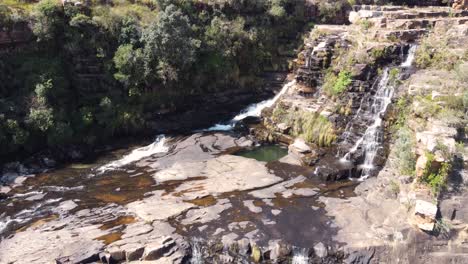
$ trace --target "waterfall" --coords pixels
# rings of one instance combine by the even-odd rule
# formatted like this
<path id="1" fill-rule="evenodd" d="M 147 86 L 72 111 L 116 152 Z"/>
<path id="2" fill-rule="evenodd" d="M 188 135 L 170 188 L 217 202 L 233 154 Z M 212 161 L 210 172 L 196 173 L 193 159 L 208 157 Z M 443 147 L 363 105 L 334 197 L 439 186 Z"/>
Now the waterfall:
<path id="1" fill-rule="evenodd" d="M 204 264 L 203 251 L 202 240 L 200 239 L 194 238 L 191 244 L 191 255 L 190 264 Z"/>
<path id="2" fill-rule="evenodd" d="M 252 104 L 248 106 L 244 109 L 232 119 L 226 123 L 215 124 L 215 125 L 207 129 L 202 130 L 205 131 L 228 131 L 232 129 L 238 121 L 240 121 L 245 118 L 250 116 L 254 116 L 259 117 L 263 109 L 273 106 L 283 94 L 285 94 L 289 88 L 297 82 L 294 80 L 285 84 L 279 93 L 273 98 L 265 100 L 261 102 Z"/>
<path id="3" fill-rule="evenodd" d="M 309 262 L 309 249 L 303 248 L 294 248 L 293 250 L 293 254 L 291 263 L 294 264 L 308 264 Z"/>
<path id="4" fill-rule="evenodd" d="M 400 67 L 404 68 L 408 68 L 408 67 L 412 66 L 412 64 L 414 60 L 416 52 L 417 46 L 418 45 L 411 45 L 409 51 L 408 50 L 408 55 L 405 61 L 402 63 Z"/>
<path id="5" fill-rule="evenodd" d="M 394 84 L 390 79 L 390 73 L 389 75 L 390 68 L 386 67 L 378 83 L 376 93 L 373 98 L 370 108 L 371 119 L 373 122 L 366 130 L 363 136 L 357 140 L 353 147 L 341 158 L 341 161 L 346 162 L 350 162 L 351 155 L 356 152 L 361 145 L 363 146 L 364 160 L 363 164 L 359 165 L 362 170 L 360 180 L 364 180 L 370 176 L 374 168 L 374 160 L 382 146 L 383 133 L 382 128 L 383 119 L 382 118 L 391 102 L 395 88 Z M 406 68 L 411 66 L 413 62 L 417 46 L 412 45 L 409 50 L 407 58 L 400 66 L 400 68 Z"/>
<path id="6" fill-rule="evenodd" d="M 142 159 L 142 158 L 150 156 L 157 153 L 163 153 L 168 152 L 169 148 L 166 144 L 166 137 L 163 135 L 159 135 L 153 143 L 147 146 L 142 147 L 134 150 L 130 153 L 124 156 L 120 159 L 109 163 L 98 168 L 97 171 L 99 173 L 103 173 L 109 170 L 117 169 L 134 162 Z"/>

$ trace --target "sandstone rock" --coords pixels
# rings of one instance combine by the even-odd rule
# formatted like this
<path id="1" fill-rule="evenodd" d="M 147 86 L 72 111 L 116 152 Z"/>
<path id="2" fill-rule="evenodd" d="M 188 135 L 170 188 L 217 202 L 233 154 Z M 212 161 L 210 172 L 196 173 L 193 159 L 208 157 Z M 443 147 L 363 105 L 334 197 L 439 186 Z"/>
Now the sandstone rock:
<path id="1" fill-rule="evenodd" d="M 426 167 L 426 163 L 428 162 L 426 155 L 423 155 L 419 156 L 416 162 L 415 171 L 417 178 L 419 178 L 423 176 L 425 167 Z"/>
<path id="2" fill-rule="evenodd" d="M 253 200 L 245 200 L 243 203 L 251 212 L 256 213 L 260 213 L 262 212 L 262 208 L 257 206 L 255 206 L 254 202 L 253 204 Z"/>
<path id="3" fill-rule="evenodd" d="M 229 247 L 230 245 L 234 244 L 235 241 L 238 237 L 238 235 L 234 233 L 230 233 L 223 236 L 222 235 L 221 241 L 225 247 Z"/>
<path id="4" fill-rule="evenodd" d="M 192 209 L 187 212 L 185 218 L 180 222 L 184 225 L 188 225 L 198 223 L 204 224 L 219 218 L 221 213 L 226 210 L 232 207 L 232 205 L 229 201 L 229 199 L 221 199 L 215 205 L 197 209 Z"/>
<path id="5" fill-rule="evenodd" d="M 417 225 L 420 229 L 427 231 L 433 231 L 434 227 L 435 227 L 436 217 L 438 210 L 437 206 L 429 202 L 421 200 L 416 200 L 415 208 L 414 211 L 413 224 Z"/>
<path id="6" fill-rule="evenodd" d="M 257 198 L 263 199 L 272 198 L 277 198 L 276 194 L 280 194 L 284 197 L 286 192 L 286 196 L 289 197 L 294 193 L 290 192 L 287 192 L 289 187 L 290 188 L 296 184 L 304 181 L 306 177 L 302 176 L 298 176 L 298 177 L 272 186 L 268 188 L 256 190 L 249 193 L 251 195 Z"/>
<path id="7" fill-rule="evenodd" d="M 125 257 L 126 261 L 134 261 L 139 260 L 142 256 L 144 252 L 145 249 L 143 245 L 139 243 L 130 243 L 122 246 L 121 245 L 121 249 L 125 252 Z"/>
<path id="8" fill-rule="evenodd" d="M 238 241 L 237 242 L 239 253 L 239 254 L 243 255 L 247 255 L 249 252 L 251 248 L 250 240 L 246 238 L 244 238 Z"/>
<path id="9" fill-rule="evenodd" d="M 157 260 L 164 256 L 164 254 L 168 253 L 176 244 L 174 240 L 170 237 L 163 237 L 158 241 L 154 241 L 146 245 L 145 244 L 145 248 L 142 259 L 146 260 Z"/>
<path id="10" fill-rule="evenodd" d="M 291 128 L 291 127 L 284 123 L 281 123 L 277 125 L 277 127 L 281 133 L 288 133 Z"/>
<path id="11" fill-rule="evenodd" d="M 263 162 L 238 156 L 228 155 L 223 155 L 204 161 L 179 163 L 167 169 L 157 172 L 154 176 L 157 181 L 161 179 L 171 179 L 172 177 L 189 179 L 195 177 L 204 177 L 195 181 L 185 181 L 173 191 L 182 194 L 185 199 L 193 199 L 210 195 L 216 195 L 227 192 L 236 191 L 241 191 L 270 185 L 281 181 L 281 178 L 270 173 Z"/>
<path id="12" fill-rule="evenodd" d="M 328 255 L 328 251 L 327 249 L 322 242 L 318 243 L 314 246 L 314 251 L 317 256 L 321 258 L 323 258 L 327 256 Z"/>
<path id="13" fill-rule="evenodd" d="M 468 10 L 468 1 L 466 0 L 454 0 L 452 7 L 453 9 L 460 10 Z"/>
<path id="14" fill-rule="evenodd" d="M 307 145 L 307 144 L 304 140 L 300 138 L 296 138 L 294 142 L 294 143 L 289 146 L 289 151 L 295 153 L 301 154 L 310 153 L 311 151 L 311 147 Z"/>
<path id="15" fill-rule="evenodd" d="M 195 205 L 189 203 L 183 202 L 180 197 L 175 197 L 171 195 L 163 195 L 165 191 L 157 191 L 153 192 L 153 196 L 143 199 L 143 200 L 130 203 L 127 206 L 128 210 L 146 221 L 164 220 L 170 217 L 178 215 L 187 210 L 191 208 L 195 207 Z"/>
<path id="16" fill-rule="evenodd" d="M 278 240 L 274 240 L 276 241 L 269 241 L 269 247 L 268 245 L 269 254 L 269 258 L 274 261 L 278 261 L 279 260 L 284 259 L 290 255 L 292 250 L 291 247 L 284 243 Z"/>

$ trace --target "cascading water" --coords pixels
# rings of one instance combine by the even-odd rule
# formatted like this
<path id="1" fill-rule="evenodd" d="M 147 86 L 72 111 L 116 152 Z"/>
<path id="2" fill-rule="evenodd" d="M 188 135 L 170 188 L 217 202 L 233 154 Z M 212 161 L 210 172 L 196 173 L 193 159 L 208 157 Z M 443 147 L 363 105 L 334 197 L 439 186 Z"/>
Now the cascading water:
<path id="1" fill-rule="evenodd" d="M 159 135 L 153 143 L 147 146 L 142 147 L 134 150 L 120 159 L 107 164 L 98 168 L 97 171 L 99 173 L 103 173 L 109 170 L 114 170 L 122 167 L 136 161 L 140 160 L 145 157 L 158 153 L 163 153 L 168 152 L 169 148 L 166 144 L 166 137 L 163 135 Z"/>
<path id="2" fill-rule="evenodd" d="M 202 241 L 201 239 L 193 239 L 192 243 L 191 244 L 191 255 L 190 264 L 204 264 L 203 250 Z"/>
<path id="3" fill-rule="evenodd" d="M 303 248 L 294 248 L 293 253 L 291 264 L 308 264 L 309 262 L 309 249 Z"/>
<path id="4" fill-rule="evenodd" d="M 297 82 L 294 80 L 285 84 L 282 89 L 275 97 L 258 103 L 252 104 L 245 108 L 241 112 L 228 122 L 226 123 L 215 124 L 215 125 L 209 128 L 203 131 L 228 131 L 234 128 L 235 124 L 245 118 L 251 116 L 260 116 L 263 109 L 273 106 L 283 94 L 287 92 L 288 89 Z"/>
<path id="5" fill-rule="evenodd" d="M 350 162 L 351 157 L 358 149 L 361 145 L 363 146 L 364 160 L 363 164 L 358 166 L 362 170 L 360 180 L 364 180 L 370 176 L 374 168 L 374 160 L 382 146 L 382 141 L 383 137 L 382 126 L 383 119 L 382 118 L 391 102 L 395 89 L 395 85 L 390 76 L 390 68 L 385 68 L 378 84 L 376 93 L 373 98 L 372 102 L 370 106 L 371 119 L 373 122 L 366 130 L 363 136 L 357 140 L 353 147 L 345 154 L 341 160 L 343 162 Z M 417 46 L 413 45 L 409 49 L 407 58 L 400 66 L 400 68 L 406 68 L 411 66 L 414 59 L 415 53 Z"/>

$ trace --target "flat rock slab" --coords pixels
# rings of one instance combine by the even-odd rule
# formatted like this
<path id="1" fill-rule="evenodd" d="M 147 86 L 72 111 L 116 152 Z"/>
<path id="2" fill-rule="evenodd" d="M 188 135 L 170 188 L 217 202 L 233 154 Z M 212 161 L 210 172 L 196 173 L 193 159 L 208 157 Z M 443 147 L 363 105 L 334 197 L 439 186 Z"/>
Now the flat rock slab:
<path id="1" fill-rule="evenodd" d="M 257 198 L 264 199 L 272 198 L 276 198 L 278 194 L 285 198 L 289 198 L 293 196 L 293 195 L 297 196 L 301 196 L 306 197 L 313 196 L 318 193 L 316 190 L 308 188 L 295 188 L 294 185 L 303 182 L 306 178 L 303 176 L 299 176 L 290 180 L 279 183 L 268 188 L 253 191 L 249 193 L 251 195 Z"/>
<path id="2" fill-rule="evenodd" d="M 195 205 L 190 203 L 184 202 L 182 198 L 170 195 L 166 195 L 165 191 L 154 191 L 151 196 L 142 200 L 130 203 L 126 206 L 130 212 L 135 214 L 142 219 L 146 221 L 165 220 L 171 217 L 179 215 L 184 212 L 191 208 L 195 207 Z"/>
<path id="3" fill-rule="evenodd" d="M 173 179 L 187 179 L 196 178 L 196 180 L 184 182 L 174 190 L 174 195 L 182 197 L 186 199 L 193 199 L 210 195 L 216 196 L 223 193 L 235 191 L 243 191 L 268 186 L 279 182 L 283 179 L 270 173 L 265 165 L 266 163 L 238 156 L 228 155 L 223 155 L 218 157 L 203 161 L 176 163 L 171 167 L 158 172 L 154 175 L 155 181 L 165 181 Z"/>

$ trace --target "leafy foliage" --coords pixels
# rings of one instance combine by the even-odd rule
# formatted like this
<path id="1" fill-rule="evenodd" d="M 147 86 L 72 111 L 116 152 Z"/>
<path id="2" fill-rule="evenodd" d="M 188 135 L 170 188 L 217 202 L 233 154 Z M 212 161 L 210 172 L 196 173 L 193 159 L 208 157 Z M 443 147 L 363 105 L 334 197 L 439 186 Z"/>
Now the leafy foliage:
<path id="1" fill-rule="evenodd" d="M 9 3 L 17 0 L 8 0 L 8 8 L 0 3 L 0 24 L 3 30 L 9 31 L 18 22 L 31 25 L 35 40 L 18 52 L 0 55 L 0 143 L 5 147 L 0 150 L 0 160 L 10 157 L 11 153 L 32 152 L 45 147 L 56 147 L 68 144 L 86 144 L 91 146 L 104 142 L 114 136 L 121 136 L 144 131 L 149 121 L 159 109 L 186 107 L 192 96 L 201 96 L 237 89 L 254 93 L 262 85 L 261 72 L 287 67 L 287 56 L 282 55 L 285 50 L 294 50 L 294 40 L 300 40 L 298 33 L 306 23 L 304 1 L 283 0 L 249 1 L 232 0 L 217 4 L 200 1 L 173 0 L 115 1 L 110 5 L 95 1 L 83 5 L 63 4 L 56 0 L 42 0 L 21 11 Z"/>
<path id="2" fill-rule="evenodd" d="M 423 171 L 423 175 L 420 179 L 420 181 L 429 185 L 435 195 L 439 194 L 441 190 L 445 188 L 447 183 L 447 179 L 452 167 L 450 162 L 444 162 L 434 169 L 435 158 L 434 154 L 430 153 L 426 153 L 427 162 Z"/>
<path id="3" fill-rule="evenodd" d="M 325 82 L 323 86 L 323 89 L 326 94 L 330 96 L 337 96 L 344 92 L 352 82 L 351 75 L 351 73 L 345 70 L 343 70 L 337 75 L 336 75 L 332 72 L 328 73 L 325 78 Z"/>

